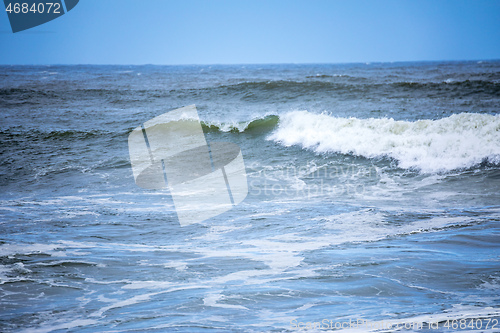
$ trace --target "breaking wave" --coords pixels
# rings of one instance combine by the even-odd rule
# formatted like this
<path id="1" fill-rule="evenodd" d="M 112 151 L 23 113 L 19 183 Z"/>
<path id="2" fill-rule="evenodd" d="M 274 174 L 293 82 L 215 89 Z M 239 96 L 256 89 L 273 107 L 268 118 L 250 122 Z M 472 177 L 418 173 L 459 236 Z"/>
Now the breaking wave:
<path id="1" fill-rule="evenodd" d="M 262 132 L 269 131 L 276 127 L 279 121 L 279 116 L 275 115 L 269 115 L 262 117 L 253 119 L 249 121 L 234 122 L 222 123 L 218 122 L 202 121 L 202 126 L 205 131 L 237 132 Z"/>
<path id="2" fill-rule="evenodd" d="M 446 118 L 436 120 L 398 121 L 386 118 L 376 119 L 340 118 L 325 114 L 315 114 L 305 111 L 294 111 L 281 116 L 278 128 L 267 138 L 286 146 L 299 145 L 306 149 L 310 149 L 318 153 L 334 153 L 352 154 L 369 158 L 386 157 L 395 159 L 401 168 L 418 170 L 424 173 L 444 172 L 457 169 L 466 169 L 486 163 L 500 164 L 500 115 L 493 115 L 469 113 L 456 114 Z"/>

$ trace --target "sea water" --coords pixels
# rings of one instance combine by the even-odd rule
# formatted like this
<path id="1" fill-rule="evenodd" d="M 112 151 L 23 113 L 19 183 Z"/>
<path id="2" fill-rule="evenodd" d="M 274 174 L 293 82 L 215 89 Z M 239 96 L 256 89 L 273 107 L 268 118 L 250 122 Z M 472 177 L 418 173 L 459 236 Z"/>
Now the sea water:
<path id="1" fill-rule="evenodd" d="M 345 330 L 374 331 L 408 330 L 421 332 L 478 331 L 494 332 L 500 328 L 500 89 L 500 62 L 496 61 L 316 65 L 148 66 L 0 66 L 0 331 L 9 332 L 276 332 Z M 132 130 L 146 121 L 171 110 L 195 103 L 207 142 L 224 141 L 239 145 L 245 163 L 249 193 L 244 201 L 227 212 L 202 222 L 181 228 L 169 190 L 143 190 L 135 184 L 130 162 L 127 139 Z M 477 326 L 453 329 L 451 324 L 472 323 Z"/>

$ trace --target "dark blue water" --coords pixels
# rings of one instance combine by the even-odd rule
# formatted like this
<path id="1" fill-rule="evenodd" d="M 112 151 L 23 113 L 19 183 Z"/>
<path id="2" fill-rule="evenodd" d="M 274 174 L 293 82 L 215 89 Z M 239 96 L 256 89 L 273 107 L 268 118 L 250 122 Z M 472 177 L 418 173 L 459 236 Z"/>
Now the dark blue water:
<path id="1" fill-rule="evenodd" d="M 366 320 L 358 331 L 375 331 L 382 320 L 421 332 L 470 331 L 450 327 L 452 323 L 482 324 L 482 332 L 498 331 L 500 311 L 500 62 L 393 63 L 389 64 L 226 66 L 0 66 L 0 331 L 53 332 L 287 332 L 314 326 L 310 331 L 326 331 L 338 323 Z M 128 136 L 133 129 L 160 114 L 195 103 L 208 142 L 227 141 L 240 145 L 246 167 L 249 191 L 245 200 L 228 212 L 199 223 L 181 227 L 168 190 L 144 190 L 135 184 L 129 157 Z M 428 323 L 438 323 L 439 328 L 431 330 Z"/>

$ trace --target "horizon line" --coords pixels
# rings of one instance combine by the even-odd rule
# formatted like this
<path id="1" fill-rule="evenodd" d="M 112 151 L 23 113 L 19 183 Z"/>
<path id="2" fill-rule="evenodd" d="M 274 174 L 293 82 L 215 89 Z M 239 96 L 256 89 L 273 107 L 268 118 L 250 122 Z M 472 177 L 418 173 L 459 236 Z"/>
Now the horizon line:
<path id="1" fill-rule="evenodd" d="M 493 62 L 500 61 L 500 58 L 491 58 L 489 59 L 477 59 L 433 60 L 408 60 L 386 61 L 368 61 L 346 62 L 285 62 L 281 63 L 277 62 L 261 63 L 194 63 L 157 64 L 151 63 L 135 63 L 137 64 L 129 63 L 51 63 L 53 64 L 45 63 L 24 63 L 14 64 L 0 63 L 0 66 L 253 66 L 262 65 L 266 66 L 273 65 L 343 65 L 362 64 L 366 65 L 375 64 L 413 63 L 453 62 Z"/>

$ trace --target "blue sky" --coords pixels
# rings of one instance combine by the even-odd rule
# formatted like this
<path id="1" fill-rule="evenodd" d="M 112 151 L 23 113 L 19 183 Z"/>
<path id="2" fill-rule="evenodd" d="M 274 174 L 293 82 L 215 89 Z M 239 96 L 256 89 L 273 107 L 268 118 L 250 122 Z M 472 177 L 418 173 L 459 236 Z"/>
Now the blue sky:
<path id="1" fill-rule="evenodd" d="M 350 0 L 341 1 L 331 0 L 252 0 L 80 0 L 79 4 L 66 15 L 40 26 L 13 35 L 6 13 L 0 13 L 0 64 L 238 64 L 261 63 L 331 63 L 395 61 L 500 59 L 500 0 L 431 0 L 377 0 L 372 1 Z"/>

